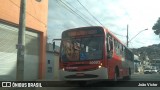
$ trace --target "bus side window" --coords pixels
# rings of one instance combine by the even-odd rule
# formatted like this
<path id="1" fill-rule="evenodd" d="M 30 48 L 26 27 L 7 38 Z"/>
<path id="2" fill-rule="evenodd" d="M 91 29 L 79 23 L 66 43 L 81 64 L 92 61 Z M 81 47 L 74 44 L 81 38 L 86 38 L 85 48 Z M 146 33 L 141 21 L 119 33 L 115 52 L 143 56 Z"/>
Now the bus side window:
<path id="1" fill-rule="evenodd" d="M 111 36 L 109 35 L 108 34 L 107 41 L 107 56 L 109 59 L 112 58 L 113 52 L 113 41 Z"/>
<path id="2" fill-rule="evenodd" d="M 88 46 L 86 46 L 86 52 L 90 51 L 89 50 Z"/>
<path id="3" fill-rule="evenodd" d="M 107 54 L 110 50 L 110 46 L 109 41 L 109 36 L 107 39 Z"/>

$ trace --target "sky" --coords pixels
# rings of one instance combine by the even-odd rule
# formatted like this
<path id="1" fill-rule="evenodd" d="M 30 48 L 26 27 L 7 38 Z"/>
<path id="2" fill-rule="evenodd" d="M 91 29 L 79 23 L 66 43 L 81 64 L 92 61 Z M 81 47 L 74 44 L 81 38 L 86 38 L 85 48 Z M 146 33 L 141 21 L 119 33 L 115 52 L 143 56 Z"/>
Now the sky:
<path id="1" fill-rule="evenodd" d="M 160 43 L 160 39 L 158 35 L 155 35 L 153 29 L 152 31 L 152 27 L 156 22 L 160 16 L 160 4 L 159 6 L 160 1 L 158 0 L 49 0 L 48 19 L 48 32 L 47 30 L 48 36 L 48 42 L 52 42 L 53 39 L 61 38 L 61 33 L 66 30 L 68 29 L 80 27 L 91 26 L 103 26 L 108 29 L 115 34 L 115 36 L 119 38 L 124 44 L 126 44 L 127 26 L 128 24 L 129 36 L 129 47 L 132 48 L 138 48 Z M 87 11 L 88 9 L 89 13 Z M 149 30 L 144 30 L 147 29 Z M 137 35 L 136 37 L 134 36 Z"/>

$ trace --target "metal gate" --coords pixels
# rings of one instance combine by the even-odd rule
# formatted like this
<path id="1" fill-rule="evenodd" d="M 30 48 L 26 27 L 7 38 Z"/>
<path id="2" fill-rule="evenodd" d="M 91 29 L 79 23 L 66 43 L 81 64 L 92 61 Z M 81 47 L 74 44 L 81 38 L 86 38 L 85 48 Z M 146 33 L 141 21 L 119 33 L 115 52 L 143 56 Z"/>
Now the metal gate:
<path id="1" fill-rule="evenodd" d="M 2 24 L 0 22 L 0 81 L 16 80 L 16 74 L 17 56 L 17 51 L 16 46 L 18 39 L 18 28 L 13 27 L 8 25 Z M 39 48 L 40 46 L 39 41 L 40 43 L 39 35 L 38 33 L 32 32 L 27 30 L 25 36 L 25 52 L 24 69 L 24 80 L 36 80 L 38 79 L 39 69 Z"/>

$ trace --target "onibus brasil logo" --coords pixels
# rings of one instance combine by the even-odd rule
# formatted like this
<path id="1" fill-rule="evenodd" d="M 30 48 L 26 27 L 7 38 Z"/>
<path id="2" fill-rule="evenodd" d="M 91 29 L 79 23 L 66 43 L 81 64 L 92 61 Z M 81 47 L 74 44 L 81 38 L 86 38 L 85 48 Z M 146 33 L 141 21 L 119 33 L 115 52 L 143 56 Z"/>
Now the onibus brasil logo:
<path id="1" fill-rule="evenodd" d="M 22 83 L 16 82 L 2 82 L 2 87 L 42 87 L 41 83 L 32 83 L 26 82 Z"/>

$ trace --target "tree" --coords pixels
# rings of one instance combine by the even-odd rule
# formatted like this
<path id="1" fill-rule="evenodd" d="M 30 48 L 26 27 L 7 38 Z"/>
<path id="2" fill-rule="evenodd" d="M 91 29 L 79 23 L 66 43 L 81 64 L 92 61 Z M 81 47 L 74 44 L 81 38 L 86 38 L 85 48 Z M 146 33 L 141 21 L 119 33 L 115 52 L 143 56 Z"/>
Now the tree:
<path id="1" fill-rule="evenodd" d="M 152 28 L 153 29 L 155 34 L 158 35 L 160 34 L 160 18 L 159 18 Z"/>

